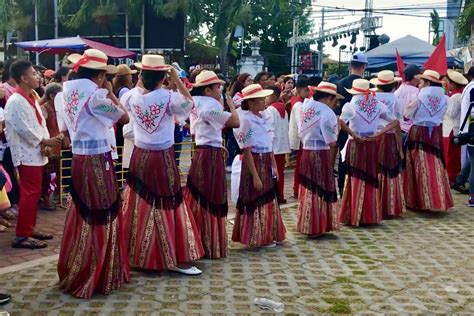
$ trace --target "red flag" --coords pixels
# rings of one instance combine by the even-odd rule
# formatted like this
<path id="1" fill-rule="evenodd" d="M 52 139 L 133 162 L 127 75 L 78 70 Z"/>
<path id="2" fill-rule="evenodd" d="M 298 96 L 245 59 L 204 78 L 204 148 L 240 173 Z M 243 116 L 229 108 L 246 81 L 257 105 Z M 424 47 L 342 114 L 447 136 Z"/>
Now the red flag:
<path id="1" fill-rule="evenodd" d="M 396 58 L 397 70 L 399 74 L 399 75 L 405 82 L 404 71 L 405 65 L 400 55 L 399 54 L 398 49 L 396 49 Z"/>
<path id="2" fill-rule="evenodd" d="M 446 75 L 447 73 L 447 66 L 446 43 L 446 37 L 444 33 L 443 36 L 435 49 L 430 57 L 424 65 L 424 69 L 428 69 L 436 71 L 441 75 Z"/>

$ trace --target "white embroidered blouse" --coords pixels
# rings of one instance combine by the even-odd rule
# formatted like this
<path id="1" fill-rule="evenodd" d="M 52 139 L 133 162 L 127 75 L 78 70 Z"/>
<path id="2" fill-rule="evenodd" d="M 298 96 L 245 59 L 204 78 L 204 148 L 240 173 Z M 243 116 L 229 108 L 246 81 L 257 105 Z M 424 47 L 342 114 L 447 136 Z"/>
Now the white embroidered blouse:
<path id="1" fill-rule="evenodd" d="M 448 102 L 448 98 L 445 94 L 443 88 L 439 87 L 426 87 L 421 89 L 417 97 L 408 107 L 405 116 L 412 119 L 413 125 L 430 126 L 439 126 L 442 122 L 447 109 Z M 416 109 L 410 113 L 409 113 L 411 109 Z"/>
<path id="2" fill-rule="evenodd" d="M 86 155 L 94 155 L 106 153 L 111 151 L 110 143 L 108 139 L 112 125 L 116 122 L 124 115 L 124 111 L 118 106 L 113 103 L 111 99 L 107 98 L 108 90 L 99 88 L 93 81 L 86 79 L 78 79 L 65 82 L 63 86 L 63 92 L 58 93 L 55 98 L 55 107 L 58 114 L 58 125 L 61 131 L 68 130 L 71 140 L 72 150 L 73 154 Z"/>
<path id="3" fill-rule="evenodd" d="M 298 121 L 298 127 L 299 135 L 302 139 L 303 148 L 309 150 L 325 150 L 330 148 L 329 144 L 337 141 L 338 125 L 336 116 L 333 110 L 325 104 L 311 99 L 306 99 L 302 107 L 300 117 Z"/>
<path id="4" fill-rule="evenodd" d="M 17 93 L 13 93 L 8 99 L 6 104 L 4 113 L 5 117 L 5 129 L 6 137 L 10 147 L 13 163 L 15 167 L 20 165 L 33 166 L 43 166 L 48 163 L 48 159 L 42 155 L 40 143 L 42 140 L 50 137 L 46 125 L 46 121 L 42 114 L 41 109 L 37 101 L 35 105 L 38 112 L 42 119 L 41 125 L 37 118 L 35 111 L 30 103 L 21 95 Z"/>
<path id="5" fill-rule="evenodd" d="M 385 105 L 387 109 L 397 120 L 402 121 L 403 117 L 401 108 L 400 103 L 397 96 L 396 97 L 393 93 L 379 92 L 376 95 L 377 100 Z M 382 130 L 387 125 L 391 122 L 383 118 L 381 118 L 379 122 L 379 130 Z M 394 133 L 395 131 L 390 129 L 389 133 Z"/>
<path id="6" fill-rule="evenodd" d="M 134 120 L 134 140 L 135 146 L 143 149 L 156 150 L 163 150 L 172 147 L 174 142 L 175 116 L 177 120 L 184 120 L 188 118 L 194 103 L 179 93 L 160 88 L 143 95 L 144 90 L 135 90 L 129 101 L 130 107 L 130 112 Z"/>
<path id="7" fill-rule="evenodd" d="M 215 147 L 222 147 L 222 130 L 225 126 L 226 122 L 230 119 L 232 113 L 224 111 L 222 104 L 214 98 L 205 96 L 193 96 L 194 106 L 191 112 L 190 122 L 193 127 L 195 138 L 195 142 L 197 146 L 201 146 L 205 145 Z"/>
<path id="8" fill-rule="evenodd" d="M 382 102 L 378 102 L 377 98 L 371 95 L 367 97 L 364 95 L 354 95 L 352 98 L 350 103 L 346 103 L 343 108 L 341 113 L 340 120 L 350 124 L 350 129 L 360 136 L 369 136 L 374 134 L 379 130 L 380 119 L 390 122 L 395 121 L 395 117 Z"/>
<path id="9" fill-rule="evenodd" d="M 273 126 L 272 117 L 265 111 L 260 112 L 260 116 L 254 114 L 250 111 L 246 111 L 239 108 L 237 111 L 239 116 L 240 124 L 239 128 L 234 129 L 234 135 L 241 149 L 250 148 L 253 153 L 265 153 L 272 152 L 273 138 Z"/>

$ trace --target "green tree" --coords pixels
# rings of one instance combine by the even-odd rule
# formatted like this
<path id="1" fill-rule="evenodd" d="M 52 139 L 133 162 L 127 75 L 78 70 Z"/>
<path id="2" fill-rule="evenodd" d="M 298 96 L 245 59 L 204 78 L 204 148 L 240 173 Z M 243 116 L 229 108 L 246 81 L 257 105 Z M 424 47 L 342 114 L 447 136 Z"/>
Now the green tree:
<path id="1" fill-rule="evenodd" d="M 457 24 L 458 28 L 458 36 L 463 39 L 471 35 L 471 30 L 472 26 L 474 23 L 474 0 L 466 0 L 464 8 L 460 16 L 459 16 Z"/>
<path id="2" fill-rule="evenodd" d="M 438 44 L 440 39 L 439 34 L 440 22 L 440 18 L 438 13 L 437 10 L 434 9 L 432 13 L 430 14 L 431 18 L 431 27 L 433 34 L 434 32 L 432 44 L 435 46 Z"/>

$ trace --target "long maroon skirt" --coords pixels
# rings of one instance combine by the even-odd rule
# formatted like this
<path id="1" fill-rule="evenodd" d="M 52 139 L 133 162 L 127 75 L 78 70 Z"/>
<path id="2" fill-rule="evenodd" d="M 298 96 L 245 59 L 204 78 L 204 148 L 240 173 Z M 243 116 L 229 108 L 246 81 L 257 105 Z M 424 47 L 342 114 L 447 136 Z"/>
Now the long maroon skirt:
<path id="1" fill-rule="evenodd" d="M 119 289 L 123 282 L 130 281 L 130 271 L 124 236 L 123 220 L 120 211 L 120 204 L 119 193 L 111 155 L 109 153 L 98 155 L 73 155 L 71 175 L 72 179 L 71 198 L 66 216 L 64 231 L 59 257 L 58 270 L 61 288 L 65 292 L 81 298 L 89 298 L 95 293 L 109 294 L 112 290 Z"/>
<path id="2" fill-rule="evenodd" d="M 406 166 L 404 174 L 405 192 L 406 204 L 408 208 L 416 210 L 446 211 L 453 207 L 453 201 L 449 184 L 448 175 L 445 168 L 443 150 L 442 127 L 427 127 L 413 125 L 410 130 L 407 141 Z"/>
<path id="3" fill-rule="evenodd" d="M 394 133 L 385 133 L 380 139 L 378 144 L 379 148 L 378 162 L 379 172 L 379 183 L 380 185 L 378 193 L 383 216 L 384 218 L 397 217 L 404 213 L 405 203 L 403 189 L 403 185 L 401 167 L 400 150 Z"/>
<path id="4" fill-rule="evenodd" d="M 340 226 L 338 217 L 337 194 L 334 174 L 333 172 L 334 166 L 331 166 L 330 157 L 330 150 L 302 150 L 302 154 L 299 172 L 299 193 L 298 197 L 299 203 L 297 225 L 297 231 L 307 235 L 320 235 L 334 230 L 338 230 Z"/>
<path id="5" fill-rule="evenodd" d="M 124 214 L 127 224 L 127 230 L 126 237 L 131 265 L 140 268 L 161 271 L 177 266 L 181 263 L 189 263 L 202 257 L 204 253 L 198 230 L 191 212 L 184 204 L 179 173 L 175 160 L 173 147 L 159 151 L 147 150 L 135 147 L 131 158 L 127 181 L 128 187 L 125 193 Z"/>
<path id="6" fill-rule="evenodd" d="M 340 221 L 352 226 L 358 226 L 361 224 L 376 224 L 382 222 L 382 214 L 379 203 L 378 194 L 379 183 L 377 171 L 377 163 L 369 157 L 377 157 L 377 146 L 376 141 L 359 143 L 351 139 L 347 143 L 346 161 L 347 173 L 341 207 Z"/>
<path id="7" fill-rule="evenodd" d="M 226 220 L 228 211 L 227 194 L 227 186 L 223 153 L 221 148 L 206 146 L 198 146 L 193 156 L 190 170 L 188 175 L 187 184 L 185 191 L 185 198 L 186 204 L 193 214 L 199 231 L 205 252 L 205 257 L 213 259 L 226 257 L 228 238 L 226 228 Z"/>
<path id="8" fill-rule="evenodd" d="M 263 190 L 259 192 L 254 188 L 252 175 L 245 159 L 242 162 L 242 166 L 238 200 L 237 205 L 237 212 L 233 229 L 232 240 L 246 245 L 250 247 L 256 247 L 270 244 L 274 242 L 279 242 L 285 239 L 286 229 L 282 219 L 281 212 L 277 201 L 276 186 L 277 185 L 272 176 L 272 172 L 271 153 L 258 154 L 252 153 L 253 158 L 257 173 L 260 177 L 263 184 Z"/>

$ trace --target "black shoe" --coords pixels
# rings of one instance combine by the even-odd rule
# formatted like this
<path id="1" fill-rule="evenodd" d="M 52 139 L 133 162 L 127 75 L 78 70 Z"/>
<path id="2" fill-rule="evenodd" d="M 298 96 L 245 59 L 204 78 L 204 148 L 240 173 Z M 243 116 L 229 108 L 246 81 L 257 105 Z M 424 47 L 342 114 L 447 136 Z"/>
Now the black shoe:
<path id="1" fill-rule="evenodd" d="M 6 304 L 11 300 L 11 296 L 7 294 L 0 293 L 0 305 Z"/>
<path id="2" fill-rule="evenodd" d="M 469 194 L 469 190 L 463 186 L 456 183 L 452 183 L 450 187 L 454 190 L 462 194 Z"/>

